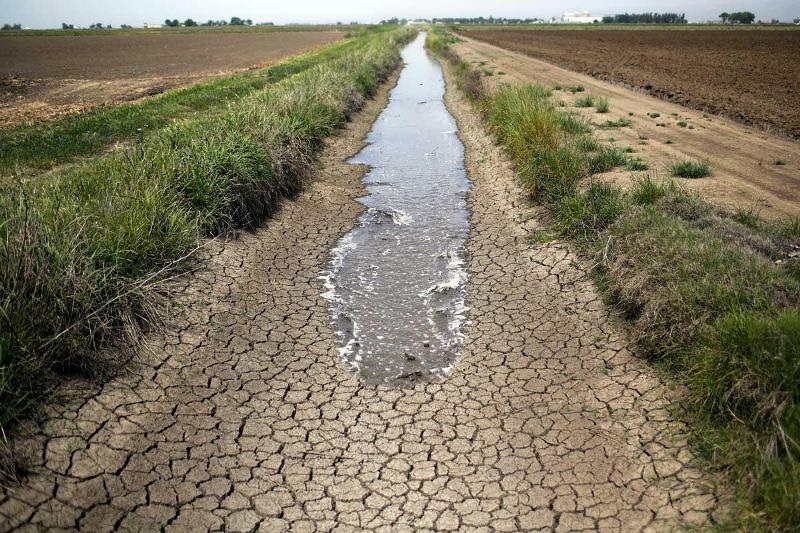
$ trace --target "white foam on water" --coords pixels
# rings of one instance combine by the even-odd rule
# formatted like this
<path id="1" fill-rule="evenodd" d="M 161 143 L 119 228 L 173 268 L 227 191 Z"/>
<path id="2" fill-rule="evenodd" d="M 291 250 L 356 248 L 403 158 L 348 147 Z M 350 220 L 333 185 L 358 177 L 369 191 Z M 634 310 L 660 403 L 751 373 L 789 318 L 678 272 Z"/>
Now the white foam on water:
<path id="1" fill-rule="evenodd" d="M 332 249 L 330 262 L 327 270 L 321 272 L 318 277 L 323 283 L 324 291 L 321 296 L 328 301 L 342 303 L 336 293 L 335 276 L 342 267 L 344 259 L 348 253 L 356 248 L 352 233 L 348 233 L 338 241 L 337 245 Z"/>
<path id="2" fill-rule="evenodd" d="M 391 213 L 392 219 L 395 224 L 403 226 L 408 225 L 412 221 L 412 217 L 407 213 L 401 210 L 392 208 Z"/>

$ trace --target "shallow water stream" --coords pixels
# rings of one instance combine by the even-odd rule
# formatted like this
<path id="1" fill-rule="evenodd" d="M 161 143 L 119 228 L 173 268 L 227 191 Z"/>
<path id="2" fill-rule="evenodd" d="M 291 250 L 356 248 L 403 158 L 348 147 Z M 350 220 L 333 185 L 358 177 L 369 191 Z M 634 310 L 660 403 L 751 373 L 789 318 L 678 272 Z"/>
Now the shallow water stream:
<path id="1" fill-rule="evenodd" d="M 368 195 L 359 200 L 369 208 L 358 220 L 355 228 L 340 240 L 334 251 L 329 270 L 323 273 L 342 356 L 366 382 L 402 385 L 428 380 L 447 372 L 459 355 L 461 340 L 460 329 L 465 317 L 464 286 L 466 279 L 463 251 L 469 225 L 466 198 L 469 184 L 463 164 L 464 148 L 457 135 L 457 125 L 443 103 L 444 81 L 440 65 L 426 54 L 423 32 L 402 53 L 405 65 L 388 104 L 374 124 L 367 138 L 368 144 L 350 163 L 370 165 L 364 181 Z"/>

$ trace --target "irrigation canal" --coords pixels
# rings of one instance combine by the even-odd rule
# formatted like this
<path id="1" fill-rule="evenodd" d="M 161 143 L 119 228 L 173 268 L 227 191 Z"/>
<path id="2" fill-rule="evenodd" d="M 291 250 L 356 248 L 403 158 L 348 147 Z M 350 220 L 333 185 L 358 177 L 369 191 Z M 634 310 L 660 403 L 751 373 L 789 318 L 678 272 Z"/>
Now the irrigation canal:
<path id="1" fill-rule="evenodd" d="M 424 31 L 402 53 L 405 65 L 388 104 L 374 124 L 367 138 L 368 145 L 349 162 L 371 167 L 364 179 L 367 195 L 359 200 L 368 208 L 352 231 L 342 238 L 334 250 L 329 269 L 323 272 L 341 354 L 350 366 L 368 383 L 412 384 L 446 373 L 459 355 L 461 344 L 461 326 L 465 317 L 464 296 L 465 281 L 464 246 L 469 227 L 466 194 L 470 186 L 464 166 L 464 147 L 457 135 L 457 124 L 443 103 L 445 84 L 441 67 L 424 49 Z"/>

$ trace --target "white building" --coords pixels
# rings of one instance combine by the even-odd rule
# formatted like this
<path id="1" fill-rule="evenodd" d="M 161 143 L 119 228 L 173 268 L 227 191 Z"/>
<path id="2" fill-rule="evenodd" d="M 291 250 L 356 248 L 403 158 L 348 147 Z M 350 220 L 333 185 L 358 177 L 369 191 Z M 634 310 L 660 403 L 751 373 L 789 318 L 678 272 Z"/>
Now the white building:
<path id="1" fill-rule="evenodd" d="M 592 16 L 589 11 L 564 12 L 561 18 L 561 23 L 580 24 L 589 24 L 599 22 L 601 22 L 601 18 Z"/>
<path id="2" fill-rule="evenodd" d="M 146 22 L 144 23 L 143 24 L 143 28 L 161 28 L 163 24 L 159 23 L 150 23 Z"/>

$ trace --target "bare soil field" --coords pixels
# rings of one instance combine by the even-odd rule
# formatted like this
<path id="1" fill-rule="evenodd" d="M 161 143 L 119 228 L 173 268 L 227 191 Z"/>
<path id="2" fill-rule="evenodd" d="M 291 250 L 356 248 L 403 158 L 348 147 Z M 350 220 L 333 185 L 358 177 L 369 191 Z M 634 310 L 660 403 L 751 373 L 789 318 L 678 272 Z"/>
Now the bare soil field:
<path id="1" fill-rule="evenodd" d="M 48 118 L 97 106 L 131 100 L 211 77 L 268 64 L 289 55 L 332 42 L 342 37 L 344 33 L 329 31 L 304 32 L 192 33 L 175 33 L 43 36 L 0 36 L 0 127 Z"/>
<path id="2" fill-rule="evenodd" d="M 795 140 L 765 132 L 722 117 L 711 116 L 622 86 L 559 67 L 544 61 L 483 42 L 468 38 L 452 47 L 458 56 L 494 74 L 483 78 L 490 87 L 507 82 L 537 82 L 550 87 L 563 87 L 554 94 L 571 111 L 582 114 L 598 126 L 596 134 L 600 140 L 634 150 L 633 156 L 642 158 L 649 167 L 648 172 L 661 176 L 669 176 L 668 167 L 674 162 L 686 159 L 708 161 L 714 173 L 704 179 L 682 180 L 688 187 L 698 190 L 706 199 L 722 206 L 755 210 L 768 217 L 800 216 L 800 144 Z M 598 114 L 594 108 L 575 107 L 576 99 L 587 94 L 610 98 L 610 112 Z M 618 170 L 598 177 L 626 185 L 636 173 L 625 170 Z M 628 125 L 621 127 L 607 127 L 606 122 L 629 121 Z M 584 91 L 573 94 L 567 88 L 582 86 Z"/>
<path id="3" fill-rule="evenodd" d="M 604 29 L 570 30 L 497 30 L 461 29 L 461 34 L 606 80 L 629 85 L 670 101 L 758 126 L 777 129 L 793 138 L 800 138 L 800 88 L 800 30 L 781 31 L 761 30 L 742 31 L 714 30 L 675 31 L 671 30 L 610 30 Z"/>

